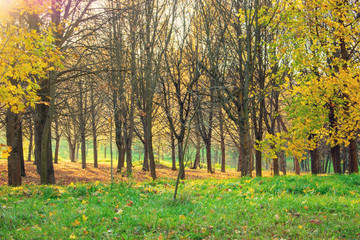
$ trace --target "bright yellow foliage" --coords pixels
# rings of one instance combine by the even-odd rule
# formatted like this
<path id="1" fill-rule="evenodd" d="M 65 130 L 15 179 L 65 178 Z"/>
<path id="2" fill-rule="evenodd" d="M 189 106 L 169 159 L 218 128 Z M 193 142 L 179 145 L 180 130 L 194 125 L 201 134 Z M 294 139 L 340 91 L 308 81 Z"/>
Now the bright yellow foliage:
<path id="1" fill-rule="evenodd" d="M 276 37 L 278 53 L 277 57 L 285 62 L 290 62 L 282 68 L 290 69 L 288 74 L 293 77 L 285 79 L 288 82 L 284 84 L 282 90 L 287 92 L 292 99 L 288 99 L 287 119 L 290 124 L 288 131 L 280 136 L 267 136 L 262 144 L 262 151 L 271 143 L 277 143 L 276 149 L 270 149 L 268 155 L 274 154 L 276 150 L 286 148 L 288 152 L 300 158 L 305 150 L 314 149 L 319 139 L 326 139 L 327 143 L 333 146 L 337 144 L 347 144 L 359 130 L 360 112 L 360 65 L 358 57 L 360 34 L 360 20 L 358 14 L 360 10 L 360 3 L 356 1 L 352 3 L 346 1 L 332 0 L 327 1 L 313 0 L 305 1 L 291 0 L 282 2 L 277 6 L 279 10 L 273 19 L 278 23 L 279 33 Z M 310 135 L 314 136 L 309 140 Z"/>
<path id="2" fill-rule="evenodd" d="M 50 4 L 50 0 L 39 1 L 37 0 L 18 0 L 14 1 L 9 1 L 7 6 L 0 9 L 0 105 L 1 108 L 10 108 L 15 114 L 25 110 L 29 106 L 34 107 L 39 98 L 36 93 L 39 88 L 37 83 L 37 79 L 47 77 L 47 73 L 55 67 L 60 65 L 60 54 L 53 44 L 54 40 L 51 27 L 47 29 L 41 29 L 41 33 L 29 28 L 25 20 L 30 14 L 42 14 L 51 12 Z M 3 158 L 9 152 L 6 148 L 2 154 Z M 1 149 L 5 148 L 2 145 Z"/>

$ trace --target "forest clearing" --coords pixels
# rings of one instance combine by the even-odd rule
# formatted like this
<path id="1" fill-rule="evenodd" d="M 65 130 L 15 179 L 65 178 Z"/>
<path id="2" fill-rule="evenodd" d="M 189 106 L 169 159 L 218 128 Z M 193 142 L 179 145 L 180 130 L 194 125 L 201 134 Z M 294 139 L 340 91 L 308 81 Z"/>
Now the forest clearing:
<path id="1" fill-rule="evenodd" d="M 360 239 L 360 143 L 360 0 L 44 0 L 0 0 L 0 239 L 287 239 Z"/>

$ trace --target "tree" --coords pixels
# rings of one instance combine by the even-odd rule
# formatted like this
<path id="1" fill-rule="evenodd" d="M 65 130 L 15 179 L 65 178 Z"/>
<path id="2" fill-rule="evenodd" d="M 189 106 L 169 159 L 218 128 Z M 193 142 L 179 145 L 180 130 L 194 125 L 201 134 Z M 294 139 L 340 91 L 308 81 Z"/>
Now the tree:
<path id="1" fill-rule="evenodd" d="M 29 106 L 34 107 L 36 102 L 40 99 L 36 95 L 39 88 L 37 79 L 46 77 L 48 72 L 55 69 L 59 64 L 60 55 L 56 48 L 53 44 L 54 40 L 52 31 L 47 29 L 41 35 L 34 28 L 34 20 L 40 14 L 49 11 L 49 2 L 45 1 L 36 5 L 28 1 L 18 1 L 12 3 L 7 10 L 9 12 L 0 12 L 1 36 L 0 40 L 2 48 L 0 52 L 1 56 L 0 72 L 1 78 L 0 103 L 7 108 L 6 127 L 8 148 L 2 155 L 8 155 L 8 184 L 14 186 L 21 185 L 21 158 L 23 159 L 22 146 L 21 113 Z M 7 153 L 10 149 L 12 150 L 9 154 Z"/>

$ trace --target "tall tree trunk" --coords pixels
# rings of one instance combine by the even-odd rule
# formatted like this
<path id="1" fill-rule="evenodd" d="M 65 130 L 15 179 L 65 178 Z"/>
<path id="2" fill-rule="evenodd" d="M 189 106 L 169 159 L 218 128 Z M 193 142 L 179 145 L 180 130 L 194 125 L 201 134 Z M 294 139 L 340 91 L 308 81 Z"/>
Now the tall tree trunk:
<path id="1" fill-rule="evenodd" d="M 317 174 L 319 173 L 318 169 L 319 169 L 318 165 L 319 161 L 319 157 L 318 148 L 316 147 L 315 149 L 311 150 L 310 149 L 311 165 L 311 170 L 312 174 Z"/>
<path id="2" fill-rule="evenodd" d="M 247 118 L 247 123 L 243 123 L 243 126 L 241 126 L 241 134 L 242 136 L 240 140 L 241 142 L 242 159 L 241 166 L 241 176 L 248 176 L 250 173 L 250 151 L 251 147 L 250 144 L 250 140 L 248 124 L 248 120 Z M 246 119 L 248 116 L 248 114 L 245 115 L 247 116 Z"/>
<path id="3" fill-rule="evenodd" d="M 195 159 L 193 165 L 191 169 L 197 169 L 199 167 L 200 163 L 200 155 L 201 147 L 200 136 L 198 132 L 196 132 L 196 148 Z"/>
<path id="4" fill-rule="evenodd" d="M 19 137 L 20 119 L 19 115 L 14 113 L 8 108 L 6 116 L 6 133 L 7 145 L 11 147 L 12 149 L 8 158 L 8 186 L 20 186 L 22 182 L 21 181 L 21 167 L 20 154 Z"/>
<path id="5" fill-rule="evenodd" d="M 28 157 L 27 161 L 30 162 L 31 162 L 31 158 L 33 146 L 33 127 L 32 123 L 30 123 L 30 127 L 29 129 L 30 133 L 29 140 L 28 153 Z M 30 121 L 32 122 L 31 119 Z"/>
<path id="6" fill-rule="evenodd" d="M 123 138 L 122 133 L 122 123 L 120 119 L 120 113 L 116 112 L 119 110 L 115 110 L 115 140 L 118 151 L 118 158 L 117 171 L 120 172 L 124 166 L 125 156 L 125 150 Z M 106 158 L 106 155 L 105 156 Z"/>
<path id="7" fill-rule="evenodd" d="M 295 173 L 296 175 L 300 175 L 300 164 L 298 159 L 295 155 L 294 157 L 294 163 Z"/>
<path id="8" fill-rule="evenodd" d="M 174 134 L 172 130 L 170 130 L 171 132 L 171 150 L 172 166 L 172 170 L 175 171 L 177 170 L 176 165 L 176 160 L 175 145 L 175 139 Z"/>
<path id="9" fill-rule="evenodd" d="M 129 178 L 132 174 L 132 136 L 130 136 L 126 141 L 126 157 L 127 171 L 127 175 Z"/>
<path id="10" fill-rule="evenodd" d="M 55 142 L 56 146 L 55 144 L 54 164 L 58 164 L 59 147 L 60 143 L 60 136 L 58 122 L 57 116 L 54 120 L 55 126 Z"/>
<path id="11" fill-rule="evenodd" d="M 21 176 L 26 176 L 25 167 L 24 155 L 23 148 L 23 141 L 22 126 L 20 122 L 20 125 L 18 129 L 16 129 L 20 132 L 16 135 L 18 135 L 19 154 L 21 167 Z"/>
<path id="12" fill-rule="evenodd" d="M 225 172 L 226 155 L 225 148 L 225 143 L 224 126 L 224 121 L 223 116 L 222 109 L 220 106 L 219 119 L 220 131 L 220 135 L 221 153 L 221 172 Z"/>
<path id="13" fill-rule="evenodd" d="M 356 173 L 360 172 L 359 171 L 358 166 L 357 147 L 357 143 L 356 138 L 350 140 L 349 149 L 349 156 L 350 160 L 349 165 L 349 174 Z"/>
<path id="14" fill-rule="evenodd" d="M 91 97 L 91 116 L 92 122 L 91 120 L 92 125 L 92 129 L 93 145 L 94 166 L 94 168 L 98 168 L 98 163 L 97 146 L 97 141 L 96 116 L 95 108 L 94 93 L 94 88 L 92 85 L 90 95 L 91 93 L 90 99 Z"/>
<path id="15" fill-rule="evenodd" d="M 135 95 L 133 90 L 131 93 L 130 101 L 129 118 L 129 126 L 126 126 L 124 122 L 124 128 L 127 129 L 126 140 L 125 139 L 126 145 L 126 155 L 127 171 L 127 175 L 128 177 L 132 175 L 132 144 L 134 128 L 134 106 L 135 98 L 134 100 Z"/>
<path id="16" fill-rule="evenodd" d="M 335 145 L 336 146 L 331 147 L 331 154 L 333 165 L 334 173 L 339 174 L 341 174 L 342 173 L 341 168 L 341 159 L 340 155 L 341 153 L 341 149 L 339 144 Z"/>
<path id="17" fill-rule="evenodd" d="M 80 133 L 81 151 L 82 165 L 82 169 L 86 169 L 86 135 L 85 120 L 86 102 L 84 107 L 84 99 L 83 86 L 82 79 L 80 78 L 78 83 L 79 87 L 79 117 Z"/>
<path id="18" fill-rule="evenodd" d="M 334 172 L 334 173 L 339 174 L 341 174 L 342 173 L 341 168 L 341 155 L 340 157 L 341 151 L 340 146 L 335 140 L 335 145 L 331 147 L 331 156 L 333 164 Z M 337 120 L 336 119 L 334 110 L 333 103 L 330 103 L 329 119 L 331 129 L 334 129 L 336 132 L 336 124 Z"/>
<path id="19" fill-rule="evenodd" d="M 149 161 L 148 156 L 149 156 L 148 152 L 149 150 L 147 142 L 142 143 L 144 144 L 144 156 L 142 170 L 144 171 L 148 171 L 150 170 L 149 165 Z"/>
<path id="20" fill-rule="evenodd" d="M 178 151 L 179 167 L 179 171 L 180 179 L 185 179 L 185 174 L 184 157 L 185 156 L 184 151 L 183 144 L 183 140 L 179 139 L 178 142 Z"/>
<path id="21" fill-rule="evenodd" d="M 238 148 L 238 155 L 237 168 L 237 172 L 241 172 L 243 159 L 243 154 L 241 148 Z"/>
<path id="22" fill-rule="evenodd" d="M 281 151 L 279 154 L 280 165 L 280 169 L 283 173 L 283 175 L 286 175 L 286 162 L 285 151 Z"/>
<path id="23" fill-rule="evenodd" d="M 203 142 L 205 143 L 206 151 L 206 156 L 207 168 L 207 172 L 209 173 L 213 173 L 211 158 L 211 141 L 205 141 L 207 142 Z"/>
<path id="24" fill-rule="evenodd" d="M 98 162 L 97 147 L 97 143 L 96 128 L 94 131 L 94 125 L 93 128 L 93 147 L 94 163 L 94 168 L 98 168 Z"/>
<path id="25" fill-rule="evenodd" d="M 154 179 L 152 180 L 156 180 L 157 176 L 156 175 L 155 162 L 153 148 L 153 144 L 152 139 L 153 141 L 152 134 L 152 117 L 148 117 L 147 120 L 148 131 L 147 134 L 147 145 L 149 158 L 150 168 L 151 177 Z M 152 111 L 149 112 L 152 113 Z"/>
<path id="26" fill-rule="evenodd" d="M 273 157 L 273 166 L 274 176 L 279 176 L 279 160 L 277 155 L 274 159 Z"/>
<path id="27" fill-rule="evenodd" d="M 58 164 L 59 149 L 60 147 L 60 137 L 57 136 L 55 139 L 55 149 L 54 164 Z"/>

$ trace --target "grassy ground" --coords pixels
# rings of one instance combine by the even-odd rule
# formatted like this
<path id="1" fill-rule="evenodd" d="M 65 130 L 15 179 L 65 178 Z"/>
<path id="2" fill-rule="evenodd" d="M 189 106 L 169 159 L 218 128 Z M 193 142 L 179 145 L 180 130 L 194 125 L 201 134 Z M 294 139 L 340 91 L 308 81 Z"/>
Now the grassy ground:
<path id="1" fill-rule="evenodd" d="M 12 188 L 6 186 L 0 187 L 0 239 L 7 239 L 204 239 L 360 239 L 360 175 L 350 176 L 286 176 L 270 178 L 249 178 L 218 180 L 187 180 L 181 183 L 179 196 L 176 201 L 172 200 L 174 180 L 159 180 L 154 183 L 147 182 L 137 183 L 129 181 L 111 185 L 97 182 L 85 184 L 71 184 L 67 186 L 27 186 Z"/>

